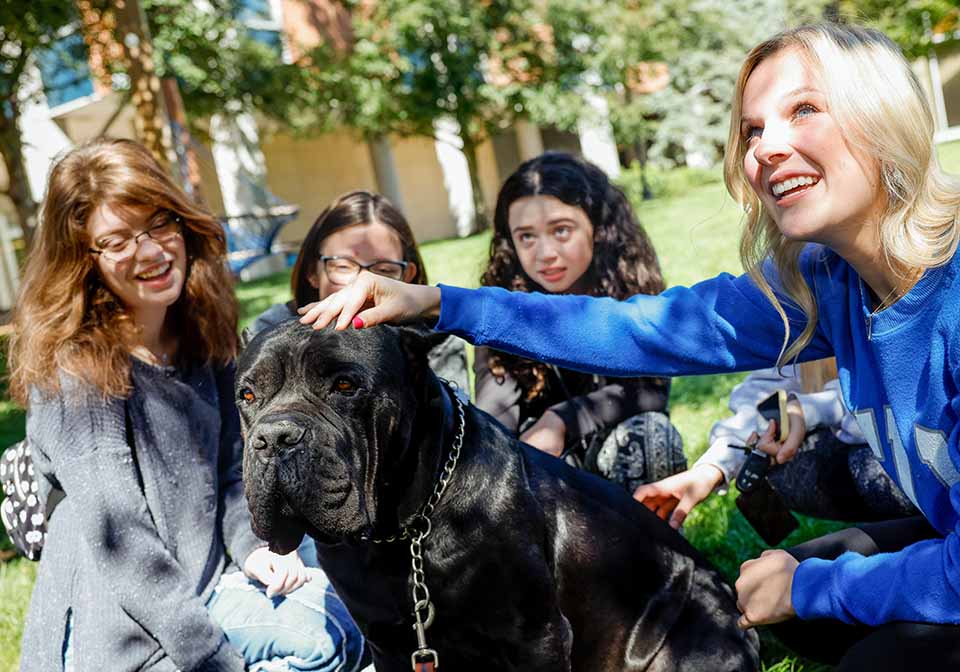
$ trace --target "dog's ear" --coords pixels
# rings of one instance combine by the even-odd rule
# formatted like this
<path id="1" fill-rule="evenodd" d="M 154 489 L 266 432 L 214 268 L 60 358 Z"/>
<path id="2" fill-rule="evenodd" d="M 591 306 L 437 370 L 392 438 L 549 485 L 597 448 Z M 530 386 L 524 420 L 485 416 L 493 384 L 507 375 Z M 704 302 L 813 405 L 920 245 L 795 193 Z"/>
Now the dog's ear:
<path id="1" fill-rule="evenodd" d="M 414 360 L 426 361 L 429 351 L 449 338 L 449 334 L 435 331 L 425 322 L 415 322 L 397 327 L 401 345 L 408 357 Z"/>
<path id="2" fill-rule="evenodd" d="M 418 385 L 428 377 L 431 365 L 429 354 L 432 349 L 449 338 L 449 334 L 437 332 L 424 322 L 419 322 L 397 327 L 401 346 L 414 379 L 414 384 Z"/>

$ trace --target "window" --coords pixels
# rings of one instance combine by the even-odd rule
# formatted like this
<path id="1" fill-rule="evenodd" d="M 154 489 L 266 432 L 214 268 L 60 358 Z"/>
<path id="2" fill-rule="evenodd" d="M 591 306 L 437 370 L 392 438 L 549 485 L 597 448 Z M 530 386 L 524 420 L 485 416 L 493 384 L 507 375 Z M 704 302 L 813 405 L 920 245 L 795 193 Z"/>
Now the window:
<path id="1" fill-rule="evenodd" d="M 77 99 L 93 94 L 93 85 L 90 74 L 87 49 L 80 32 L 76 31 L 55 41 L 49 49 L 38 52 L 37 60 L 49 107 L 52 108 Z"/>
<path id="2" fill-rule="evenodd" d="M 282 27 L 279 16 L 274 7 L 274 0 L 236 0 L 234 7 L 234 14 L 237 20 L 246 27 L 251 38 L 266 45 L 281 55 L 283 54 L 283 44 Z"/>

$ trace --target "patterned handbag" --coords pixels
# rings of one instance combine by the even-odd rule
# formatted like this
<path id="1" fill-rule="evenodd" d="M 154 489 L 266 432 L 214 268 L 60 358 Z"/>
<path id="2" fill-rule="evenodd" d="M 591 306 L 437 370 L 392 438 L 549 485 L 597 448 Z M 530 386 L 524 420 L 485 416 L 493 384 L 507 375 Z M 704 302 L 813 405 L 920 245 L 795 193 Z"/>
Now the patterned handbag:
<path id="1" fill-rule="evenodd" d="M 64 494 L 56 489 L 45 502 L 40 501 L 38 476 L 35 472 L 30 447 L 26 439 L 20 442 L 9 447 L 0 457 L 0 487 L 4 496 L 0 511 L 0 518 L 11 541 L 17 550 L 30 560 L 39 560 L 47 530 L 47 518 Z"/>

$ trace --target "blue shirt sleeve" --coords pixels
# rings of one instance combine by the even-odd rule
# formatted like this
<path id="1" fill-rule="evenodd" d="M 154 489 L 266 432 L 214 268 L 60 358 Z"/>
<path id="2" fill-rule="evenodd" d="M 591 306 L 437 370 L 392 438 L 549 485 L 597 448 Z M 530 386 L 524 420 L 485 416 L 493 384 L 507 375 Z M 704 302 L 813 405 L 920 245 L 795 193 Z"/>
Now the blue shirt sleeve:
<path id="1" fill-rule="evenodd" d="M 764 368 L 776 364 L 783 343 L 784 325 L 780 315 L 748 275 L 737 277 L 724 274 L 689 287 L 674 287 L 657 296 L 637 295 L 625 301 L 595 297 L 511 292 L 498 288 L 464 289 L 441 285 L 441 313 L 436 329 L 452 332 L 474 343 L 577 370 L 615 376 L 670 376 L 704 374 Z M 811 360 L 833 355 L 831 346 L 818 326 L 811 343 L 805 348 L 800 360 Z M 784 301 L 793 339 L 801 332 L 806 321 L 800 310 Z"/>

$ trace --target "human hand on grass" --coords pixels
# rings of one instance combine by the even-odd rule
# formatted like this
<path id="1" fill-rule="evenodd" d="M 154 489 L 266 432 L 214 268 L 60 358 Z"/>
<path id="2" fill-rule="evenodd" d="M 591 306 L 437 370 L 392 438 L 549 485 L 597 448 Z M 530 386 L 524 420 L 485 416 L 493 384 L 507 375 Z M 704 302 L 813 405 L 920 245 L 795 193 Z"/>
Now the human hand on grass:
<path id="1" fill-rule="evenodd" d="M 795 399 L 790 399 L 787 404 L 786 408 L 789 418 L 788 422 L 789 432 L 787 438 L 782 442 L 776 440 L 779 430 L 775 421 L 771 421 L 766 430 L 757 443 L 757 449 L 774 457 L 777 464 L 783 464 L 793 459 L 803 442 L 807 431 L 801 403 Z"/>
<path id="2" fill-rule="evenodd" d="M 565 437 L 566 427 L 562 419 L 554 411 L 547 410 L 538 421 L 520 436 L 520 440 L 540 450 L 556 457 L 561 457 L 565 444 Z"/>
<path id="3" fill-rule="evenodd" d="M 244 563 L 243 570 L 246 576 L 265 585 L 268 599 L 279 595 L 287 595 L 311 579 L 296 550 L 286 555 L 279 555 L 270 551 L 267 547 L 262 547 L 255 550 L 249 555 Z"/>
<path id="4" fill-rule="evenodd" d="M 706 498 L 723 479 L 723 474 L 719 468 L 709 464 L 701 464 L 682 472 L 653 483 L 641 485 L 635 491 L 633 497 L 664 520 L 668 520 L 669 525 L 674 529 L 678 529 L 692 509 Z"/>
<path id="5" fill-rule="evenodd" d="M 799 562 L 784 550 L 768 550 L 763 552 L 759 558 L 746 561 L 741 565 L 739 578 L 736 583 L 737 605 L 742 614 L 737 625 L 743 629 L 782 622 L 796 615 L 792 602 L 791 594 L 793 577 Z"/>
<path id="6" fill-rule="evenodd" d="M 299 309 L 301 323 L 312 325 L 314 329 L 320 329 L 335 321 L 336 330 L 344 330 L 352 324 L 357 329 L 386 322 L 393 323 L 402 323 L 424 318 L 438 319 L 440 307 L 440 291 L 438 287 L 410 284 L 380 276 L 363 270 L 351 284 L 332 294 L 322 301 L 309 304 Z"/>

